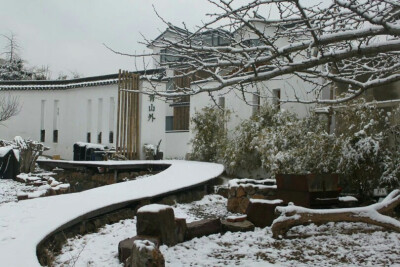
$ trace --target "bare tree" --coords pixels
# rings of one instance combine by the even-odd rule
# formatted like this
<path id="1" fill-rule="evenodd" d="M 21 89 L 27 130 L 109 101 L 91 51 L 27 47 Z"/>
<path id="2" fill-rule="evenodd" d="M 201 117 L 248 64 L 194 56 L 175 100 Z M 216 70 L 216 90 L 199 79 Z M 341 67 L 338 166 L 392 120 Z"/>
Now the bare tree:
<path id="1" fill-rule="evenodd" d="M 7 40 L 7 44 L 4 48 L 5 52 L 2 53 L 5 54 L 6 54 L 6 57 L 10 63 L 11 62 L 14 60 L 19 59 L 18 55 L 19 49 L 20 48 L 15 34 L 11 32 L 9 35 L 1 34 L 1 36 Z"/>
<path id="2" fill-rule="evenodd" d="M 0 97 L 0 123 L 5 121 L 18 114 L 20 110 L 20 106 L 18 97 L 14 97 L 10 95 L 6 96 Z"/>
<path id="3" fill-rule="evenodd" d="M 400 80 L 400 65 L 399 61 L 400 41 L 400 2 L 396 0 L 333 0 L 328 4 L 310 5 L 309 1 L 291 0 L 254 0 L 244 5 L 238 5 L 236 0 L 209 0 L 219 11 L 211 15 L 210 20 L 192 32 L 185 28 L 180 30 L 164 20 L 175 35 L 174 39 L 162 37 L 155 41 L 146 40 L 146 44 L 156 48 L 154 53 L 130 55 L 136 57 L 152 56 L 156 58 L 174 57 L 175 61 L 169 62 L 169 66 L 179 71 L 175 77 L 191 76 L 200 73 L 205 81 L 213 81 L 213 83 L 200 83 L 196 86 L 177 87 L 173 90 L 147 92 L 165 96 L 177 96 L 198 94 L 204 92 L 214 92 L 228 87 L 242 93 L 247 91 L 248 85 L 275 79 L 284 79 L 285 75 L 292 75 L 312 85 L 313 99 L 302 99 L 298 93 L 294 98 L 283 100 L 287 102 L 318 103 L 332 104 L 346 102 L 359 96 L 367 90 L 378 86 L 387 85 Z M 322 92 L 338 85 L 342 86 L 343 95 L 334 99 L 321 98 Z M 209 41 L 210 32 L 216 33 L 225 41 L 216 45 Z M 279 14 L 273 19 L 268 18 L 271 13 Z"/>

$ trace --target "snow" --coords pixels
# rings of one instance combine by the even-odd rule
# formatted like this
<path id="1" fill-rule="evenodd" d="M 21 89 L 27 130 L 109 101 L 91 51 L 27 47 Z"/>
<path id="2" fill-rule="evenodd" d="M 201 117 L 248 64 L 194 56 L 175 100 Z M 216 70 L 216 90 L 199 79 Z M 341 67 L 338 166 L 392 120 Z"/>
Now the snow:
<path id="1" fill-rule="evenodd" d="M 13 149 L 13 147 L 11 146 L 7 146 L 3 147 L 0 147 L 0 157 L 4 157 L 9 151 Z"/>
<path id="2" fill-rule="evenodd" d="M 169 209 L 170 207 L 170 206 L 158 204 L 151 204 L 142 207 L 136 212 L 141 213 L 157 213 L 163 210 Z"/>
<path id="3" fill-rule="evenodd" d="M 241 186 L 245 188 L 248 187 L 253 187 L 259 189 L 267 189 L 267 188 L 271 189 L 275 189 L 277 188 L 276 184 L 275 186 L 276 180 L 274 179 L 254 180 L 254 179 L 243 178 L 241 179 L 233 179 L 228 182 L 228 186 L 231 187 L 237 187 Z M 266 185 L 263 183 L 270 184 L 272 185 Z"/>
<path id="4" fill-rule="evenodd" d="M 25 140 L 20 136 L 15 136 L 14 139 L 14 141 L 17 147 L 19 147 L 21 149 L 27 149 L 27 145 Z"/>
<path id="5" fill-rule="evenodd" d="M 228 220 L 233 220 L 242 219 L 246 219 L 247 217 L 247 215 L 236 215 L 238 216 L 233 215 L 232 216 L 228 216 L 227 219 Z"/>
<path id="6" fill-rule="evenodd" d="M 139 250 L 140 251 L 144 249 L 151 251 L 154 250 L 155 246 L 155 244 L 150 241 L 146 240 L 136 240 L 135 239 L 134 244 Z"/>
<path id="7" fill-rule="evenodd" d="M 203 183 L 220 175 L 223 171 L 223 166 L 219 164 L 187 161 L 108 161 L 101 163 L 108 164 L 128 165 L 139 164 L 166 164 L 171 166 L 165 170 L 150 177 L 142 179 L 100 187 L 78 193 L 53 196 L 22 201 L 17 203 L 13 202 L 0 205 L 0 258 L 3 266 L 40 266 L 36 254 L 36 246 L 47 236 L 69 222 L 95 210 L 140 199 L 153 197 L 158 195 Z M 97 164 L 91 161 L 86 164 Z M 18 251 L 18 257 L 15 256 L 15 251 Z M 107 242 L 104 246 L 111 246 Z"/>
<path id="8" fill-rule="evenodd" d="M 10 179 L 0 179 L 0 205 L 4 203 L 11 202 L 16 202 L 17 200 L 17 194 L 24 193 L 21 191 L 31 191 L 35 190 L 36 187 L 31 185 L 27 185 L 23 183 L 20 183 Z"/>
<path id="9" fill-rule="evenodd" d="M 253 232 L 237 233 L 228 232 L 223 235 L 217 234 L 191 240 L 172 247 L 163 246 L 159 247 L 166 261 L 166 266 L 307 266 L 394 266 L 400 264 L 400 233 L 382 231 L 382 228 L 361 223 L 330 223 L 319 226 L 313 224 L 306 226 L 298 226 L 289 231 L 287 239 L 278 240 L 272 238 L 271 227 L 257 228 Z M 56 266 L 111 266 L 123 266 L 119 263 L 117 250 L 119 241 L 136 235 L 136 219 L 127 219 L 112 225 L 107 225 L 95 233 L 69 239 L 67 243 L 62 249 L 62 254 L 55 258 Z M 226 200 L 217 195 L 207 195 L 202 200 L 186 204 L 179 204 L 174 206 L 174 212 L 186 218 L 200 219 L 196 211 L 203 203 L 209 206 L 203 209 L 208 217 L 226 216 Z M 210 211 L 211 203 L 216 203 Z"/>
<path id="10" fill-rule="evenodd" d="M 100 144 L 87 143 L 83 142 L 76 142 L 78 143 L 74 143 L 81 147 L 85 147 L 89 149 L 97 149 L 104 150 L 105 148 L 105 146 Z"/>
<path id="11" fill-rule="evenodd" d="M 357 198 L 356 198 L 352 196 L 342 196 L 344 197 L 339 197 L 339 201 L 343 202 L 347 202 L 358 201 Z"/>
<path id="12" fill-rule="evenodd" d="M 250 202 L 253 203 L 269 204 L 273 205 L 274 204 L 279 204 L 283 203 L 283 200 L 277 199 L 273 200 L 257 199 L 250 199 Z"/>

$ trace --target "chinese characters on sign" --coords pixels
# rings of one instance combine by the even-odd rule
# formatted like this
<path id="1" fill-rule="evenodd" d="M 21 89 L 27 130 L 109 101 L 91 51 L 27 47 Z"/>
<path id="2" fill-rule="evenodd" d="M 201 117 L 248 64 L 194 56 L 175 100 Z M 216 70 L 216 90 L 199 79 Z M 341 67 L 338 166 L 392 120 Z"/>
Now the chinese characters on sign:
<path id="1" fill-rule="evenodd" d="M 150 103 L 149 108 L 148 121 L 149 121 L 153 122 L 156 118 L 154 117 L 155 107 L 154 103 L 155 97 L 154 95 L 150 95 L 149 97 Z"/>

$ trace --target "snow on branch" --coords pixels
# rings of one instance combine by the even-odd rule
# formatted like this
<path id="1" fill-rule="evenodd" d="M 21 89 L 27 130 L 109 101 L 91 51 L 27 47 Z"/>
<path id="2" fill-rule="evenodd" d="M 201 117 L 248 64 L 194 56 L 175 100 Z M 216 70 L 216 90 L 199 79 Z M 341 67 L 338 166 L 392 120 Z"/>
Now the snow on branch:
<path id="1" fill-rule="evenodd" d="M 153 91 L 160 96 L 194 95 L 204 92 L 208 93 L 228 88 L 240 91 L 246 90 L 246 85 L 277 79 L 284 80 L 284 76 L 293 74 L 314 86 L 315 96 L 321 95 L 318 91 L 329 86 L 344 85 L 347 96 L 341 99 L 301 99 L 299 91 L 294 99 L 288 101 L 334 104 L 344 102 L 354 98 L 369 89 L 400 80 L 399 71 L 400 42 L 398 37 L 400 33 L 400 14 L 398 1 L 384 0 L 334 0 L 329 4 L 310 5 L 309 1 L 293 0 L 255 0 L 243 5 L 238 6 L 237 1 L 209 0 L 219 10 L 210 16 L 210 20 L 197 28 L 194 32 L 176 27 L 162 19 L 168 27 L 170 35 L 160 37 L 152 41 L 146 40 L 147 46 L 153 48 L 153 53 L 130 56 L 139 57 L 151 56 L 159 59 L 159 64 L 177 69 L 180 77 L 185 76 L 192 77 L 194 73 L 204 73 L 200 77 L 191 81 L 201 80 L 205 82 L 177 90 Z M 267 19 L 270 12 L 280 14 L 278 19 Z"/>

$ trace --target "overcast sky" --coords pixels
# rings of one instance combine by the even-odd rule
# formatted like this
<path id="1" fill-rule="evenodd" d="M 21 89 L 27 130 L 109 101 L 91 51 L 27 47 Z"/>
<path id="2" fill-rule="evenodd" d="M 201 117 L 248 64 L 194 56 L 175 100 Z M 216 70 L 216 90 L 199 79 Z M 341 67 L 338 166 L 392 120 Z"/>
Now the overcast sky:
<path id="1" fill-rule="evenodd" d="M 156 38 L 166 27 L 153 10 L 152 4 L 165 19 L 178 26 L 182 25 L 183 20 L 190 28 L 200 24 L 206 18 L 205 14 L 213 9 L 206 0 L 67 0 L 0 0 L 0 34 L 15 33 L 20 47 L 20 56 L 26 61 L 28 66 L 49 66 L 53 78 L 57 78 L 60 72 L 68 75 L 72 72 L 77 72 L 85 76 L 91 76 L 114 73 L 121 69 L 135 70 L 135 59 L 117 55 L 106 49 L 102 44 L 105 43 L 116 50 L 131 53 L 144 51 L 145 45 L 137 43 L 143 40 L 140 33 L 144 34 L 148 38 Z M 0 36 L 0 51 L 4 53 L 5 39 Z M 143 67 L 140 60 L 137 65 L 139 69 Z"/>

